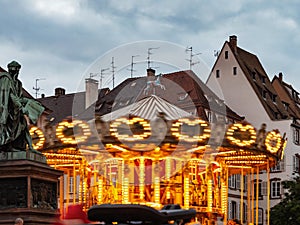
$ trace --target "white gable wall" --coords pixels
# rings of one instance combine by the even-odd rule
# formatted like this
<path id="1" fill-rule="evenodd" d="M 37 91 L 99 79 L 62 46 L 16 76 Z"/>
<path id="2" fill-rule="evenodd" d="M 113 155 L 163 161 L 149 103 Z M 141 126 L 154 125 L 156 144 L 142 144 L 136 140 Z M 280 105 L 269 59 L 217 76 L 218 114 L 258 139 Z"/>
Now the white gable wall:
<path id="1" fill-rule="evenodd" d="M 240 115 L 245 117 L 246 121 L 250 122 L 254 127 L 260 127 L 261 123 L 270 120 L 268 115 L 252 87 L 248 81 L 247 77 L 244 74 L 233 54 L 227 42 L 223 48 L 209 77 L 206 84 L 222 99 L 223 99 L 228 106 L 234 111 Z M 237 67 L 237 75 L 233 75 L 233 67 Z M 216 76 L 216 72 L 218 69 L 220 72 L 220 76 L 218 79 Z M 225 59 L 225 51 L 228 51 L 228 59 Z"/>

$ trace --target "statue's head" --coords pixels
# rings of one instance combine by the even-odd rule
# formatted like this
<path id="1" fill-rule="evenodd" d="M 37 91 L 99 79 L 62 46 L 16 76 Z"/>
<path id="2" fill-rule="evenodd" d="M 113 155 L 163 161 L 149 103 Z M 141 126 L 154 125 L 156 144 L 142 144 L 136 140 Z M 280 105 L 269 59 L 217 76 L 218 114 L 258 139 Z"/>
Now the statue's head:
<path id="1" fill-rule="evenodd" d="M 19 71 L 21 67 L 21 66 L 18 62 L 14 61 L 10 62 L 7 66 L 9 73 L 14 76 L 17 75 L 18 75 Z"/>

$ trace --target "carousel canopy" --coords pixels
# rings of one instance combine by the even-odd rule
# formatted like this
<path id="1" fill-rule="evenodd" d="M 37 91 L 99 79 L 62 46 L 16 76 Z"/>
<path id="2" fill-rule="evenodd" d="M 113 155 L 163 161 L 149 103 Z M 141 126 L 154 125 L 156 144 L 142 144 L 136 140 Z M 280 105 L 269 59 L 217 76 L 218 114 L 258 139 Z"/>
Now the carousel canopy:
<path id="1" fill-rule="evenodd" d="M 110 113 L 102 116 L 103 121 L 109 121 L 114 120 L 118 118 L 131 115 L 138 116 L 145 119 L 149 120 L 153 120 L 156 119 L 158 114 L 163 113 L 166 119 L 169 120 L 176 120 L 180 118 L 187 117 L 191 117 L 191 114 L 181 109 L 176 106 L 171 104 L 163 99 L 155 95 L 151 95 L 151 96 L 145 98 L 141 100 L 123 108 L 113 111 Z"/>

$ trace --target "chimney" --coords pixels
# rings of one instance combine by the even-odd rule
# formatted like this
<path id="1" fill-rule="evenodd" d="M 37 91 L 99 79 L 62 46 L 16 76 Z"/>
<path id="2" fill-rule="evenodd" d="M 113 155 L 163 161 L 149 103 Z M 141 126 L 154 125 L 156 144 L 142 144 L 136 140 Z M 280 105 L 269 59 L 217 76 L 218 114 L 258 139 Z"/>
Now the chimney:
<path id="1" fill-rule="evenodd" d="M 155 70 L 151 68 L 148 68 L 147 71 L 147 77 L 155 76 Z"/>
<path id="2" fill-rule="evenodd" d="M 229 43 L 235 55 L 236 53 L 237 55 L 237 36 L 235 35 L 233 35 L 229 37 Z"/>
<path id="3" fill-rule="evenodd" d="M 85 80 L 86 93 L 85 96 L 85 108 L 87 108 L 97 101 L 98 97 L 98 81 L 94 79 L 90 78 L 88 78 L 86 79 Z"/>
<path id="4" fill-rule="evenodd" d="M 283 79 L 283 75 L 281 71 L 279 74 L 279 79 L 281 83 Z"/>
<path id="5" fill-rule="evenodd" d="M 55 88 L 55 96 L 57 97 L 61 95 L 65 95 L 65 89 L 63 88 L 58 87 L 60 88 Z"/>

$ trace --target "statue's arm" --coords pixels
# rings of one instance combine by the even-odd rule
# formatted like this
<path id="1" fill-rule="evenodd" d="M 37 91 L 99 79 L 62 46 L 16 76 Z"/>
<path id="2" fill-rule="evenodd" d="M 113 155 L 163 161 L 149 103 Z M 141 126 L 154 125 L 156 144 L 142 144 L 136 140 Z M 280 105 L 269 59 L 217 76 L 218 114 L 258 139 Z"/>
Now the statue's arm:
<path id="1" fill-rule="evenodd" d="M 11 92 L 10 94 L 10 98 L 12 101 L 17 110 L 21 110 L 23 107 L 22 102 L 22 98 L 20 98 L 13 93 Z"/>

